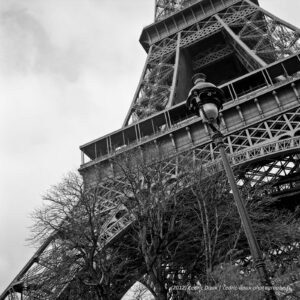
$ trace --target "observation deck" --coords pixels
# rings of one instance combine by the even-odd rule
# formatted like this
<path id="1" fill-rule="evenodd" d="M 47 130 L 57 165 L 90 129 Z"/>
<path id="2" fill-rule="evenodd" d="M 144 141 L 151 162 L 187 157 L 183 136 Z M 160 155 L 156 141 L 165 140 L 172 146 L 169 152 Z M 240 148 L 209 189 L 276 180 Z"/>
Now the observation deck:
<path id="1" fill-rule="evenodd" d="M 209 144 L 211 140 L 209 134 L 207 126 L 200 118 L 189 113 L 185 104 L 185 98 L 181 103 L 147 118 L 92 141 L 81 146 L 82 158 L 80 171 L 85 179 L 90 180 L 93 173 L 88 171 L 95 166 L 101 166 L 104 176 L 110 176 L 112 171 L 110 160 L 120 154 L 137 148 L 143 151 L 144 156 L 156 150 L 166 156 Z M 299 53 L 250 73 L 220 86 L 224 93 L 226 98 L 224 107 L 221 113 L 221 127 L 225 137 L 280 114 L 300 106 L 300 54 Z M 234 154 L 236 149 L 229 144 L 227 150 L 229 154 Z M 210 160 L 214 160 L 213 154 Z"/>

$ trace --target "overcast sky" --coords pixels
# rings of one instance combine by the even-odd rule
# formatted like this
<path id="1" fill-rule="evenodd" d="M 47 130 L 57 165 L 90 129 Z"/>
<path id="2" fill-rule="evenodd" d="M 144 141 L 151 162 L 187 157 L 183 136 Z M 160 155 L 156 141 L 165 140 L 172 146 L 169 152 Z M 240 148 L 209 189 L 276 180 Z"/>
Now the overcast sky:
<path id="1" fill-rule="evenodd" d="M 30 213 L 41 204 L 41 196 L 53 185 L 59 182 L 63 175 L 72 170 L 78 169 L 80 162 L 79 146 L 114 130 L 120 128 L 127 112 L 140 77 L 146 56 L 138 41 L 142 28 L 153 21 L 155 0 L 0 0 L 0 155 L 1 168 L 0 175 L 0 294 L 35 251 L 26 245 L 25 239 L 29 236 L 29 228 L 31 224 Z M 278 16 L 300 27 L 299 15 L 300 7 L 299 0 L 260 0 L 261 5 Z"/>

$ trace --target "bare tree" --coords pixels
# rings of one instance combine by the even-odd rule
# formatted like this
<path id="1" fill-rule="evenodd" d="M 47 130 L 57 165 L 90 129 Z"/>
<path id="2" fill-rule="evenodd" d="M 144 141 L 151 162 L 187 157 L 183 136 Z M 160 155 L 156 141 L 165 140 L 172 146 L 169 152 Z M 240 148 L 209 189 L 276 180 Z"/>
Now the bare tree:
<path id="1" fill-rule="evenodd" d="M 40 258 L 43 271 L 39 273 L 33 282 L 40 282 L 34 287 L 32 283 L 29 292 L 39 290 L 49 294 L 63 289 L 67 299 L 118 299 L 138 279 L 160 300 L 173 299 L 191 299 L 196 296 L 184 290 L 176 290 L 173 286 L 188 286 L 217 285 L 224 282 L 219 272 L 224 264 L 235 265 L 242 271 L 243 277 L 237 279 L 242 281 L 245 276 L 253 276 L 253 270 L 248 246 L 226 177 L 222 172 L 211 174 L 200 164 L 195 165 L 188 154 L 165 159 L 154 152 L 156 160 L 152 162 L 148 152 L 147 159 L 140 151 L 121 155 L 113 161 L 113 171 L 103 179 L 100 168 L 98 183 L 89 188 L 83 185 L 79 176 L 74 173 L 65 178 L 62 183 L 52 188 L 44 197 L 46 205 L 34 213 L 35 225 L 33 229 L 32 242 L 40 242 L 46 240 L 51 234 L 54 238 L 50 246 Z M 244 186 L 240 188 L 262 248 L 272 263 L 269 268 L 274 276 L 284 269 L 284 263 L 280 263 L 280 257 L 288 253 L 290 263 L 294 262 L 299 252 L 299 232 L 296 212 L 283 212 L 276 205 L 276 200 L 269 195 L 269 186 Z M 127 229 L 121 228 L 122 238 L 109 240 L 107 231 L 123 214 L 130 217 Z M 109 191 L 108 197 L 113 197 L 116 206 L 103 209 L 104 201 L 101 195 L 103 188 Z M 289 247 L 294 245 L 288 252 L 284 252 L 282 246 Z M 276 249 L 278 254 L 274 255 Z"/>
<path id="2" fill-rule="evenodd" d="M 147 275 L 143 282 L 149 282 L 148 287 L 153 293 L 157 299 L 168 299 L 170 287 L 187 279 L 187 272 L 189 265 L 193 263 L 198 257 L 197 244 L 195 237 L 194 226 L 196 219 L 191 203 L 185 195 L 184 188 L 184 181 L 188 178 L 180 171 L 170 170 L 170 166 L 163 163 L 148 164 L 144 158 L 137 153 L 125 156 L 115 162 L 115 168 L 122 179 L 125 183 L 126 188 L 123 192 L 124 204 L 134 217 L 135 221 L 132 229 L 134 233 L 135 240 L 140 254 L 143 258 Z"/>
<path id="3" fill-rule="evenodd" d="M 120 297 L 118 285 L 122 286 L 131 280 L 129 272 L 125 272 L 126 268 L 130 268 L 130 263 L 124 255 L 123 244 L 113 244 L 107 245 L 105 237 L 107 225 L 111 216 L 109 212 L 103 213 L 99 196 L 99 190 L 98 186 L 88 189 L 84 189 L 80 176 L 71 172 L 61 183 L 51 188 L 43 198 L 46 203 L 44 207 L 35 211 L 32 215 L 35 221 L 31 242 L 41 243 L 51 235 L 53 236 L 52 242 L 40 259 L 45 267 L 41 273 L 36 275 L 35 282 L 39 282 L 39 286 L 32 290 L 32 294 L 36 289 L 57 293 L 62 290 L 71 299 L 116 299 Z"/>
<path id="4" fill-rule="evenodd" d="M 135 217 L 136 221 L 134 227 L 139 251 L 144 260 L 150 284 L 148 285 L 157 299 L 167 299 L 174 285 L 218 284 L 213 274 L 223 263 L 236 264 L 243 269 L 243 276 L 253 274 L 253 267 L 248 245 L 226 176 L 222 171 L 216 174 L 208 174 L 206 169 L 199 165 L 193 165 L 188 155 L 183 159 L 178 159 L 170 172 L 170 161 L 161 159 L 159 163 L 149 164 L 139 152 L 122 157 L 119 161 L 115 161 L 115 169 L 126 184 L 124 191 L 124 203 Z M 266 185 L 262 186 L 245 185 L 240 187 L 242 195 L 252 220 L 254 229 L 265 255 L 271 257 L 273 261 L 280 261 L 282 255 L 274 255 L 274 249 L 299 243 L 299 232 L 297 215 L 293 212 L 284 211 L 276 206 L 277 200 L 270 195 L 270 187 Z M 172 299 L 188 299 L 187 293 L 183 292 L 172 293 Z M 288 252 L 292 261 L 299 255 L 299 247 L 293 247 L 293 251 Z M 274 278 L 275 274 L 269 264 L 270 273 Z"/>

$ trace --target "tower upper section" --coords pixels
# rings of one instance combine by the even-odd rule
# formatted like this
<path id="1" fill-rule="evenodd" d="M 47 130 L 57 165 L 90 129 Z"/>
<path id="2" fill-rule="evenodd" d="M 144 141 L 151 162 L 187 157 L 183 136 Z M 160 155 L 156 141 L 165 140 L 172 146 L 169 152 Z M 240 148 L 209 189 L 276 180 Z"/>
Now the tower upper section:
<path id="1" fill-rule="evenodd" d="M 292 55 L 300 51 L 300 32 L 298 28 L 273 15 L 259 6 L 257 0 L 156 0 L 155 15 L 155 22 L 144 28 L 140 38 L 140 42 L 148 54 L 145 66 L 136 92 L 130 108 L 124 122 L 124 126 L 137 122 L 184 101 L 191 86 L 191 79 L 194 74 L 199 72 L 207 75 L 209 81 L 218 86 Z"/>
<path id="2" fill-rule="evenodd" d="M 201 2 L 209 2 L 213 7 L 213 1 L 216 2 L 215 0 L 164 0 L 155 0 L 155 21 L 158 21 L 168 17 L 169 16 L 177 12 L 193 5 L 194 4 Z M 257 3 L 257 0 L 250 0 L 252 1 L 256 3 Z"/>

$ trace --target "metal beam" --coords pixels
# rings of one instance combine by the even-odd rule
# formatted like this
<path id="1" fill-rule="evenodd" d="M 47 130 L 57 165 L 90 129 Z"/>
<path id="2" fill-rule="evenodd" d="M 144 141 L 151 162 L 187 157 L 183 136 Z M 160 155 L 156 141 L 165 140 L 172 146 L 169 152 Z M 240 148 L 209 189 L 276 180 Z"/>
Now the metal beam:
<path id="1" fill-rule="evenodd" d="M 180 52 L 180 46 L 181 36 L 181 32 L 179 32 L 178 35 L 177 40 L 177 44 L 175 56 L 175 64 L 173 74 L 173 76 L 171 90 L 168 103 L 167 102 L 166 108 L 170 108 L 174 101 L 174 97 L 177 83 L 178 71 Z"/>
<path id="2" fill-rule="evenodd" d="M 254 53 L 254 51 L 249 48 L 231 29 L 230 28 L 220 17 L 218 14 L 214 15 L 214 16 L 216 19 L 222 26 L 229 35 L 245 52 L 253 59 L 262 67 L 267 66 L 267 63 L 264 61 Z"/>
<path id="3" fill-rule="evenodd" d="M 284 20 L 272 14 L 266 10 L 252 2 L 251 0 L 243 0 L 246 2 L 251 6 L 256 8 L 266 15 L 282 24 L 287 27 L 295 31 L 300 34 L 300 28 L 299 28 Z"/>
<path id="4" fill-rule="evenodd" d="M 234 53 L 233 49 L 229 46 L 227 46 L 222 49 L 214 52 L 212 52 L 205 56 L 195 61 L 193 61 L 193 70 L 197 70 L 201 68 L 205 67 L 226 57 Z"/>

